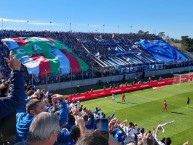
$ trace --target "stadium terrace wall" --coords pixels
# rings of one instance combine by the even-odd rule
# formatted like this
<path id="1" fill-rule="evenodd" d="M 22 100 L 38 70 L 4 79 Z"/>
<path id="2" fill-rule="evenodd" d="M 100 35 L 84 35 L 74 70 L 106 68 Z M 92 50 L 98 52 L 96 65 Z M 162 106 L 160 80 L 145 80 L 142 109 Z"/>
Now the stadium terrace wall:
<path id="1" fill-rule="evenodd" d="M 104 82 L 117 81 L 121 81 L 123 77 L 123 75 L 115 75 L 117 76 L 112 76 L 97 78 L 81 80 L 72 81 L 59 83 L 43 85 L 37 86 L 41 89 L 45 89 L 46 88 L 53 91 L 53 90 L 57 90 L 69 88 L 73 88 L 77 86 L 77 85 L 82 86 L 92 85 L 98 83 L 99 81 Z M 170 74 L 186 72 L 193 71 L 193 66 L 189 67 L 176 68 L 163 70 L 147 71 L 145 73 L 145 77 L 153 76 L 157 76 L 166 74 Z M 125 79 L 127 80 L 131 80 L 137 78 L 135 79 L 139 79 L 141 72 L 136 73 L 130 74 L 125 74 Z"/>

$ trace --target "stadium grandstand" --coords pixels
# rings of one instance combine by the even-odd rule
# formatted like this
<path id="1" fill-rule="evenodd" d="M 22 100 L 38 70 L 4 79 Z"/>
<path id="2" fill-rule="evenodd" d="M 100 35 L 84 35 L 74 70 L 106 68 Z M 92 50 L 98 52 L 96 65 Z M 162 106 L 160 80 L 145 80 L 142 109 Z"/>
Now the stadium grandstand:
<path id="1" fill-rule="evenodd" d="M 35 72 L 34 69 L 29 69 L 29 67 L 23 67 L 23 69 L 25 72 L 25 76 L 26 80 L 28 80 L 30 84 L 39 85 L 59 83 L 72 81 L 77 80 L 81 80 L 111 76 L 122 75 L 126 74 L 126 79 L 129 74 L 135 74 L 134 78 L 135 77 L 140 77 L 143 73 L 146 77 L 154 75 L 162 75 L 159 72 L 165 73 L 162 71 L 170 69 L 170 73 L 177 73 L 185 71 L 191 71 L 193 63 L 191 55 L 186 55 L 175 48 L 171 46 L 160 37 L 154 34 L 142 33 L 117 34 L 103 33 L 92 33 L 70 32 L 31 31 L 23 31 L 5 30 L 1 30 L 0 39 L 2 40 L 0 45 L 1 57 L 1 72 L 4 77 L 7 78 L 9 73 L 6 65 L 3 61 L 3 57 L 8 56 L 10 48 L 9 47 L 10 42 L 9 41 L 13 42 L 12 38 L 19 43 L 22 43 L 22 36 L 24 40 L 31 37 L 36 38 L 40 37 L 43 38 L 50 38 L 57 39 L 73 52 L 73 55 L 77 56 L 84 61 L 82 61 L 82 65 L 79 61 L 80 66 L 72 66 L 72 62 L 69 66 L 65 65 L 62 70 L 62 62 L 59 62 L 59 64 L 53 63 L 58 66 L 55 71 L 50 71 L 43 68 L 39 65 L 39 72 Z M 40 71 L 43 71 L 43 74 L 40 74 Z M 28 65 L 23 62 L 24 66 Z M 151 72 L 148 76 L 147 72 Z M 51 51 L 47 52 L 51 54 Z M 168 71 L 164 72 L 168 74 Z M 62 71 L 67 70 L 69 71 Z"/>

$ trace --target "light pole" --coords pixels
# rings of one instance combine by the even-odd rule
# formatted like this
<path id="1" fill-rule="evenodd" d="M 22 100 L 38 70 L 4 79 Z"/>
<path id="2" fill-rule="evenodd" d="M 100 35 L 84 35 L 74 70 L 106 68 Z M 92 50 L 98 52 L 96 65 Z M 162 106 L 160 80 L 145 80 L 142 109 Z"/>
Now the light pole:
<path id="1" fill-rule="evenodd" d="M 144 27 L 142 25 L 141 30 L 144 35 Z"/>
<path id="2" fill-rule="evenodd" d="M 90 32 L 89 28 L 89 24 L 87 24 L 88 30 L 88 32 Z"/>
<path id="3" fill-rule="evenodd" d="M 1 19 L 2 23 L 2 31 L 3 29 L 3 19 Z"/>
<path id="4" fill-rule="evenodd" d="M 27 21 L 27 31 L 29 31 L 29 21 Z"/>
<path id="5" fill-rule="evenodd" d="M 104 34 L 104 30 L 105 24 L 103 24 L 103 32 Z"/>
<path id="6" fill-rule="evenodd" d="M 70 23 L 70 33 L 71 31 L 71 21 Z"/>
<path id="7" fill-rule="evenodd" d="M 50 20 L 50 33 L 51 31 L 51 26 L 52 22 Z"/>
<path id="8" fill-rule="evenodd" d="M 157 32 L 156 33 L 156 28 L 155 31 L 155 36 Z"/>
<path id="9" fill-rule="evenodd" d="M 118 35 L 119 33 L 119 24 L 118 26 Z"/>

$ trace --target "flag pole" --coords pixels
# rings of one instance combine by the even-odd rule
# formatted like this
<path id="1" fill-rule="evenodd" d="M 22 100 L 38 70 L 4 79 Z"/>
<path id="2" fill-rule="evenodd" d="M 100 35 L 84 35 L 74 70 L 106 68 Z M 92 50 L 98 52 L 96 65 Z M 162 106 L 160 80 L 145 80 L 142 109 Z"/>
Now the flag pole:
<path id="1" fill-rule="evenodd" d="M 46 76 L 46 91 L 47 89 L 47 72 L 45 68 Z"/>
<path id="2" fill-rule="evenodd" d="M 71 21 L 70 24 L 70 33 L 72 31 L 71 28 Z"/>
<path id="3" fill-rule="evenodd" d="M 2 25 L 2 31 L 3 29 L 3 19 L 1 19 Z"/>
<path id="4" fill-rule="evenodd" d="M 32 87 L 34 83 L 33 82 L 33 72 L 32 75 Z"/>
<path id="5" fill-rule="evenodd" d="M 72 86 L 72 68 L 70 68 L 71 81 L 71 88 Z"/>
<path id="6" fill-rule="evenodd" d="M 93 78 L 93 65 L 92 67 L 92 80 Z"/>
<path id="7" fill-rule="evenodd" d="M 27 31 L 29 31 L 29 21 L 27 21 Z"/>
<path id="8" fill-rule="evenodd" d="M 60 88 L 60 77 L 61 73 L 60 72 L 60 67 L 59 70 L 59 90 Z"/>
<path id="9" fill-rule="evenodd" d="M 83 70 L 81 66 L 82 78 L 83 81 Z"/>

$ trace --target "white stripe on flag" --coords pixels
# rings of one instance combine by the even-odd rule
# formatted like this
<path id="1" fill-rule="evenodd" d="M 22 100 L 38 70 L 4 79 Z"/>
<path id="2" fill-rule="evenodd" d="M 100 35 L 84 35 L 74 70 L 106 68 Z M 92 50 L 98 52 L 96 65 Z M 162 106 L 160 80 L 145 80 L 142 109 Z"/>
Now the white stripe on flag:
<path id="1" fill-rule="evenodd" d="M 14 40 L 10 38 L 4 38 L 6 39 L 2 39 L 2 42 L 7 46 L 9 50 L 12 50 L 18 47 L 19 47 L 18 43 Z"/>
<path id="2" fill-rule="evenodd" d="M 37 41 L 50 41 L 46 38 L 38 37 L 31 37 L 31 40 L 33 40 L 33 39 Z"/>
<path id="3" fill-rule="evenodd" d="M 70 62 L 66 56 L 66 55 L 63 54 L 60 50 L 56 49 L 57 50 L 51 50 L 50 53 L 52 54 L 59 60 L 60 64 L 60 74 L 69 74 L 70 72 Z"/>
<path id="4" fill-rule="evenodd" d="M 31 58 L 27 56 L 23 56 L 20 60 L 23 64 L 24 65 L 27 67 L 28 73 L 35 75 L 37 78 L 38 76 L 40 71 L 39 68 L 39 63 L 35 61 Z"/>

